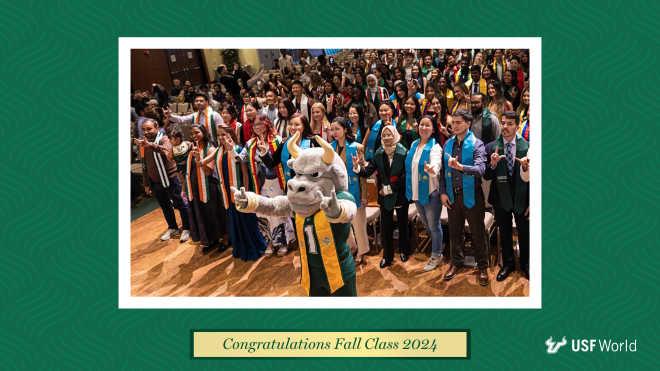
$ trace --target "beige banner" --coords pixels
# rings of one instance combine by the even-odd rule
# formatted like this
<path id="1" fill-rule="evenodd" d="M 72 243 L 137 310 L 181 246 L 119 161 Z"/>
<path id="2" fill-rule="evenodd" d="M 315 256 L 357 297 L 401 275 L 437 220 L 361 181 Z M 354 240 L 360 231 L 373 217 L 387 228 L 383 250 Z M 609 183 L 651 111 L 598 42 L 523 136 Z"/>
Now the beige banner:
<path id="1" fill-rule="evenodd" d="M 455 331 L 419 332 L 315 332 L 311 331 L 301 332 L 218 332 L 193 332 L 193 357 L 274 357 L 363 357 L 386 358 L 398 357 L 405 358 L 433 357 L 444 358 L 449 357 L 468 358 L 468 331 Z"/>

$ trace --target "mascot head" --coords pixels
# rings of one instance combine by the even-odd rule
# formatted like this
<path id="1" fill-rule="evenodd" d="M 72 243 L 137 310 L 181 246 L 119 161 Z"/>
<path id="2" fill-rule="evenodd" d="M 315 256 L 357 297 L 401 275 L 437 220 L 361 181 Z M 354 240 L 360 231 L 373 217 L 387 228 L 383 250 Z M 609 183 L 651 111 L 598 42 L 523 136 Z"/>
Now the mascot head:
<path id="1" fill-rule="evenodd" d="M 302 151 L 296 143 L 301 134 L 297 131 L 287 144 L 288 150 L 292 157 L 287 164 L 296 174 L 287 184 L 287 196 L 292 210 L 302 217 L 309 217 L 319 210 L 321 201 L 317 195 L 317 189 L 326 197 L 330 197 L 333 189 L 337 192 L 348 190 L 348 180 L 346 168 L 341 158 L 337 156 L 331 145 L 318 136 L 315 137 L 321 148 L 310 148 Z"/>

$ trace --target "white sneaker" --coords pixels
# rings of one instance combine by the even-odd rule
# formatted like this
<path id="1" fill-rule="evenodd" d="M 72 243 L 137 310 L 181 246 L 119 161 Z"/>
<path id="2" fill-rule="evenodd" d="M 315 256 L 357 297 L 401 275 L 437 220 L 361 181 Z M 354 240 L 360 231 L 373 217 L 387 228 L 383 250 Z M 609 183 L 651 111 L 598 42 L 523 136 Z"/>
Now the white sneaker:
<path id="1" fill-rule="evenodd" d="M 440 256 L 432 256 L 427 264 L 427 265 L 424 266 L 423 270 L 429 272 L 427 271 L 431 271 L 437 268 L 437 267 L 440 263 L 442 259 L 442 255 L 438 255 Z"/>
<path id="2" fill-rule="evenodd" d="M 172 236 L 178 235 L 177 234 L 181 233 L 181 229 L 177 229 L 179 228 L 175 229 L 168 229 L 168 230 L 161 238 L 162 242 L 163 241 L 169 240 Z"/>
<path id="3" fill-rule="evenodd" d="M 180 242 L 184 242 L 188 240 L 189 240 L 190 236 L 190 231 L 188 230 L 183 230 L 180 238 Z"/>

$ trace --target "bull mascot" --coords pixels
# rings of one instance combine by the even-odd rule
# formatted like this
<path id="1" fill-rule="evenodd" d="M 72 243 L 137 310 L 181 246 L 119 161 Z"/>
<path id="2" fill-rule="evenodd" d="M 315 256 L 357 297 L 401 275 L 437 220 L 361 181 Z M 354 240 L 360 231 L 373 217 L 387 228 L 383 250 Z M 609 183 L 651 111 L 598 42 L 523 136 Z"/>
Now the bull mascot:
<path id="1" fill-rule="evenodd" d="M 291 157 L 287 163 L 288 167 L 296 173 L 287 183 L 287 195 L 268 198 L 240 189 L 232 188 L 237 209 L 245 213 L 257 213 L 274 216 L 295 218 L 297 237 L 299 242 L 302 271 L 301 284 L 309 296 L 357 296 L 355 266 L 347 241 L 350 232 L 351 222 L 356 214 L 357 208 L 354 198 L 348 191 L 348 179 L 346 167 L 331 145 L 318 136 L 315 138 L 321 147 L 301 150 L 296 143 L 301 133 L 297 132 L 288 142 L 287 147 Z"/>

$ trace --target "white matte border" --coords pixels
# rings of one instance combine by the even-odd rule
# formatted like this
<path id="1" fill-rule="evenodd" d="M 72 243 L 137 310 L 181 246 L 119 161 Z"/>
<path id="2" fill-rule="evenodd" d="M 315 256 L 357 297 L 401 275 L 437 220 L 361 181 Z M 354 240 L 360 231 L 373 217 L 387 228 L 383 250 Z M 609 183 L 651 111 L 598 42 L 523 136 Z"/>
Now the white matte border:
<path id="1" fill-rule="evenodd" d="M 253 49 L 278 47 L 289 49 L 306 48 L 313 49 L 321 45 L 327 48 L 352 48 L 389 49 L 393 47 L 423 49 L 436 48 L 483 48 L 530 49 L 530 70 L 534 71 L 534 83 L 529 85 L 533 97 L 541 97 L 542 68 L 541 61 L 541 37 L 518 38 L 300 38 L 133 38 L 120 37 L 118 45 L 119 63 L 118 127 L 119 147 L 118 193 L 119 239 L 119 308 L 252 308 L 256 309 L 277 308 L 299 309 L 306 308 L 409 308 L 413 309 L 468 308 L 474 309 L 501 308 L 521 309 L 526 308 L 541 308 L 542 267 L 541 261 L 542 225 L 541 221 L 542 193 L 541 181 L 542 177 L 541 119 L 535 121 L 535 143 L 530 148 L 530 157 L 534 157 L 530 201 L 530 270 L 535 279 L 530 282 L 530 297 L 406 297 L 404 301 L 393 297 L 360 297 L 356 298 L 334 297 L 149 297 L 132 297 L 130 283 L 131 276 L 130 201 L 130 177 L 126 168 L 130 162 L 131 146 L 126 135 L 128 119 L 130 112 L 130 49 L 165 49 L 180 48 L 195 49 L 218 48 Z M 535 117 L 542 117 L 540 98 L 535 98 L 530 102 L 535 111 Z"/>

